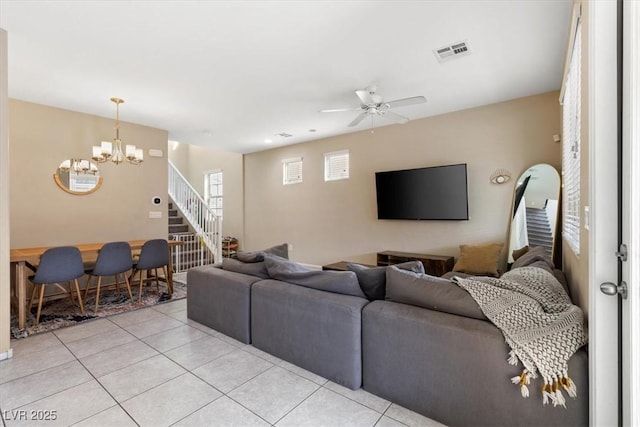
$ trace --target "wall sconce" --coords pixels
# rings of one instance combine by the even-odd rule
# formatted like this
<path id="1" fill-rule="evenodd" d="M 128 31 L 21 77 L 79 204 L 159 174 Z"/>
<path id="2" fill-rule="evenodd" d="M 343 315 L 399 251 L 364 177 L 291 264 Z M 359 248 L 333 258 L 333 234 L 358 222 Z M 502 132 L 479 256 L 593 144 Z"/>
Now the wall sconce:
<path id="1" fill-rule="evenodd" d="M 511 180 L 511 174 L 508 170 L 504 169 L 497 169 L 491 174 L 490 178 L 490 182 L 494 184 L 504 184 Z"/>

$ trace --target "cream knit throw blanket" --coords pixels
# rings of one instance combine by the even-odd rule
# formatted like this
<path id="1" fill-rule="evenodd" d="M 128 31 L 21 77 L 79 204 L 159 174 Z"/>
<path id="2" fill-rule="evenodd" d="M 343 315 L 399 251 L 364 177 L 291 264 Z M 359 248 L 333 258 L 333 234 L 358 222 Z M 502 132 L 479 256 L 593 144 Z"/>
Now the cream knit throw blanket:
<path id="1" fill-rule="evenodd" d="M 583 326 L 583 311 L 573 304 L 562 286 L 552 274 L 542 268 L 532 267 L 522 267 L 506 273 L 500 278 L 481 277 L 464 279 L 457 276 L 453 279 L 475 299 L 484 313 L 502 332 L 511 349 L 508 360 L 513 366 L 522 361 L 524 368 L 521 375 L 511 378 L 512 382 L 519 385 L 523 397 L 528 397 L 529 393 L 527 386 L 531 379 L 537 378 L 539 372 L 544 381 L 542 389 L 543 403 L 565 406 L 565 398 L 560 390 L 564 389 L 570 397 L 576 397 L 576 387 L 568 375 L 568 361 L 575 352 L 587 342 Z"/>

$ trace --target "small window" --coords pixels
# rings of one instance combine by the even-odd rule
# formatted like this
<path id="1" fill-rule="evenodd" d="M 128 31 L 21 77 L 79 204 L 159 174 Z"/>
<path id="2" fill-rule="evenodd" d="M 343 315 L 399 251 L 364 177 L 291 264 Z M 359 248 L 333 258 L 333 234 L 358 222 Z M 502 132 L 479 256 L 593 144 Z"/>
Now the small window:
<path id="1" fill-rule="evenodd" d="M 349 178 L 349 150 L 338 151 L 324 154 L 325 164 L 325 181 L 329 181 L 340 180 Z"/>
<path id="2" fill-rule="evenodd" d="M 283 166 L 283 185 L 293 184 L 302 182 L 302 157 L 295 158 L 291 158 L 282 160 Z"/>
<path id="3" fill-rule="evenodd" d="M 223 173 L 221 169 L 217 169 L 205 173 L 205 199 L 207 202 L 209 208 L 213 210 L 217 217 L 222 218 L 223 214 Z"/>

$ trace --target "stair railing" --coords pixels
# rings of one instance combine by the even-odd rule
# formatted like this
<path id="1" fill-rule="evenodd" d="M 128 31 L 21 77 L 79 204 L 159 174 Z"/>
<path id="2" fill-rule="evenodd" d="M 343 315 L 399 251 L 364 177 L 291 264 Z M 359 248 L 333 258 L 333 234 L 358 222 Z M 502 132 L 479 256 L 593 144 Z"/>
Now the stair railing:
<path id="1" fill-rule="evenodd" d="M 184 217 L 189 224 L 201 238 L 201 242 L 214 254 L 214 259 L 219 262 L 222 258 L 222 218 L 218 217 L 207 205 L 205 201 L 178 170 L 172 162 L 168 161 L 169 166 L 168 175 L 168 180 L 169 194 Z"/>

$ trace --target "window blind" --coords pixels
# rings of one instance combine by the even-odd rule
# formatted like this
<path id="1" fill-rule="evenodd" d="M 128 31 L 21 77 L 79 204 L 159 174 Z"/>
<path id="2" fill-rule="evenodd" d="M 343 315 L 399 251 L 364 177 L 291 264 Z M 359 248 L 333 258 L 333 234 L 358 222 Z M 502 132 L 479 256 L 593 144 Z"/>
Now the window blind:
<path id="1" fill-rule="evenodd" d="M 293 184 L 302 182 L 302 157 L 295 158 L 291 158 L 282 160 L 283 166 L 283 185 Z"/>
<path id="2" fill-rule="evenodd" d="M 563 238 L 577 256 L 580 251 L 580 173 L 581 129 L 581 44 L 580 22 L 578 22 L 576 29 L 576 33 L 566 78 L 564 95 L 562 100 L 563 112 L 563 144 L 562 148 L 563 156 L 562 174 L 563 178 Z"/>
<path id="3" fill-rule="evenodd" d="M 342 150 L 324 154 L 325 164 L 325 181 L 329 181 L 347 179 L 349 178 L 349 150 Z"/>

